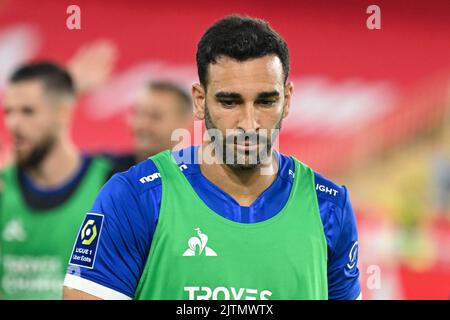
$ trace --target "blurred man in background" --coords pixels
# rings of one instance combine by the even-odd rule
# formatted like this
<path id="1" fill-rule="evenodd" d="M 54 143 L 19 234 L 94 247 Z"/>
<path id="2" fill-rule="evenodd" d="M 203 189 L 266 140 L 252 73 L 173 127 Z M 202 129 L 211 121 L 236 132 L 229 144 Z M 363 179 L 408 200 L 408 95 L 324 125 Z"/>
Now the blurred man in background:
<path id="1" fill-rule="evenodd" d="M 128 154 L 116 156 L 111 156 L 114 163 L 114 167 L 111 173 L 125 171 L 130 167 L 164 150 L 173 149 L 178 142 L 171 139 L 172 132 L 177 129 L 184 129 L 189 130 L 193 120 L 192 103 L 190 95 L 181 86 L 169 81 L 153 81 L 148 83 L 138 96 L 129 119 L 129 126 L 132 132 L 134 145 L 135 150 L 133 154 Z"/>
<path id="2" fill-rule="evenodd" d="M 21 66 L 10 78 L 3 101 L 6 127 L 10 134 L 14 145 L 15 163 L 1 172 L 0 207 L 0 288 L 2 299 L 59 299 L 62 295 L 62 284 L 73 241 L 85 211 L 91 206 L 96 194 L 103 184 L 111 168 L 109 163 L 105 158 L 82 155 L 72 142 L 70 135 L 70 126 L 76 95 L 76 89 L 72 78 L 66 70 L 53 63 L 42 62 Z"/>

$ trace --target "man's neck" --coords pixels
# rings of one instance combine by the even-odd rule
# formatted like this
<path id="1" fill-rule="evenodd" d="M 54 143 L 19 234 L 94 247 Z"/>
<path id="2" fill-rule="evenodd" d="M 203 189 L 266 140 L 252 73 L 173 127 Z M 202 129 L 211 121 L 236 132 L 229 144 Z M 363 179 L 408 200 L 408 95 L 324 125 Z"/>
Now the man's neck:
<path id="1" fill-rule="evenodd" d="M 54 188 L 62 185 L 68 181 L 79 169 L 82 161 L 78 150 L 70 142 L 61 142 L 56 145 L 48 154 L 38 167 L 31 169 L 25 171 L 29 177 L 37 186 L 45 188 Z"/>
<path id="2" fill-rule="evenodd" d="M 267 162 L 253 169 L 243 170 L 238 170 L 230 168 L 228 165 L 217 162 L 210 164 L 205 161 L 201 162 L 200 167 L 202 174 L 209 180 L 232 197 L 242 206 L 250 206 L 258 197 L 262 193 L 271 185 L 276 178 L 278 171 L 278 162 L 276 157 L 271 153 L 270 157 Z M 202 148 L 199 148 L 198 152 L 202 152 Z"/>

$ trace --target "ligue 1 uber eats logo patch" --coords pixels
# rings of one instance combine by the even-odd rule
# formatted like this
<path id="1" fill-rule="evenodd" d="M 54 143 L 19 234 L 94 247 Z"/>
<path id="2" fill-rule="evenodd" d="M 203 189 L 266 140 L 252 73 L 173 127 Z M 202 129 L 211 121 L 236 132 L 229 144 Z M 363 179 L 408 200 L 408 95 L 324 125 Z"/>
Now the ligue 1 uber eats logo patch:
<path id="1" fill-rule="evenodd" d="M 95 258 L 100 236 L 103 223 L 104 216 L 100 214 L 92 213 L 88 213 L 86 216 L 78 235 L 72 254 L 70 262 L 71 265 L 75 265 L 92 269 L 94 266 Z"/>
<path id="2" fill-rule="evenodd" d="M 95 220 L 91 219 L 84 224 L 84 225 L 81 231 L 81 237 L 83 246 L 84 245 L 90 245 L 95 239 L 97 235 L 97 229 L 95 224 Z"/>

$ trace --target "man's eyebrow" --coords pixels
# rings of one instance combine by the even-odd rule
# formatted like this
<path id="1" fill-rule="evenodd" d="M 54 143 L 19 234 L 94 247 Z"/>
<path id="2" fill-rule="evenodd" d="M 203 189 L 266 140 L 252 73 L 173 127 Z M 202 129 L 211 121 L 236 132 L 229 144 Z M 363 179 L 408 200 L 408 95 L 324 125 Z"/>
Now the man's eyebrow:
<path id="1" fill-rule="evenodd" d="M 277 91 L 272 91 L 268 92 L 261 92 L 257 95 L 257 99 L 271 98 L 275 97 L 279 97 L 280 95 L 281 94 Z"/>
<path id="2" fill-rule="evenodd" d="M 234 99 L 238 99 L 242 100 L 243 98 L 241 94 L 233 92 L 228 92 L 220 91 L 215 94 L 216 99 L 217 98 L 223 98 Z"/>

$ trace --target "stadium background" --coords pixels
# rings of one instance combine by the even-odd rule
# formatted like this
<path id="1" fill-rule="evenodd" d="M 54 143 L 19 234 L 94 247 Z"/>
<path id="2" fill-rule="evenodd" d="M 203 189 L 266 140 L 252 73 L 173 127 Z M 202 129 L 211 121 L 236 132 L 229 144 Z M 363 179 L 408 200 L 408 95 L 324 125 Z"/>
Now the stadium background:
<path id="1" fill-rule="evenodd" d="M 104 84 L 81 97 L 77 106 L 73 127 L 73 139 L 84 151 L 95 152 L 100 151 L 121 152 L 131 150 L 131 136 L 126 123 L 126 115 L 141 85 L 148 79 L 171 79 L 187 87 L 196 80 L 195 51 L 196 43 L 207 26 L 224 15 L 234 13 L 247 14 L 267 19 L 289 43 L 291 57 L 291 80 L 295 82 L 296 92 L 291 114 L 284 123 L 279 145 L 282 152 L 294 155 L 321 173 L 349 187 L 358 222 L 359 236 L 361 282 L 365 299 L 450 299 L 450 23 L 449 19 L 450 5 L 449 1 L 271 1 L 153 1 L 36 1 L 0 0 L 0 96 L 11 71 L 23 62 L 43 58 L 67 64 L 82 46 L 100 41 L 106 41 L 115 48 L 114 69 Z M 0 168 L 12 160 L 11 145 L 0 113 Z M 369 30 L 366 26 L 366 7 L 376 3 L 381 9 L 381 30 Z M 75 4 L 81 8 L 81 30 L 67 30 L 67 6 Z"/>

